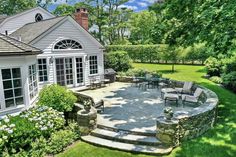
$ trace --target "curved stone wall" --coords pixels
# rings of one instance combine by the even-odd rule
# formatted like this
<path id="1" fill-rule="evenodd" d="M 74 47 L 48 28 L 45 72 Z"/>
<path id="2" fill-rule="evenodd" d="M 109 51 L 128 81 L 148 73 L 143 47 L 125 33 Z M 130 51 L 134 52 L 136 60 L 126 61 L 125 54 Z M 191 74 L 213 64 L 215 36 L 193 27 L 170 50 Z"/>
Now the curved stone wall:
<path id="1" fill-rule="evenodd" d="M 178 125 L 177 129 L 171 131 L 167 128 L 163 128 L 163 126 L 166 126 L 159 123 L 163 123 L 163 117 L 158 117 L 157 120 L 157 125 L 159 124 L 159 126 L 157 126 L 157 135 L 161 133 L 164 136 L 168 136 L 164 133 L 170 132 L 173 133 L 175 137 L 178 136 L 177 142 L 173 142 L 176 143 L 180 143 L 183 141 L 197 137 L 201 135 L 211 128 L 212 128 L 215 122 L 217 114 L 218 97 L 217 96 L 214 92 L 206 88 L 196 85 L 193 87 L 193 91 L 194 90 L 198 87 L 202 88 L 204 93 L 202 98 L 201 99 L 202 104 L 199 106 L 190 111 L 176 111 L 174 114 L 173 120 L 177 120 L 178 121 Z M 182 86 L 184 82 L 175 81 L 171 80 L 173 81 L 171 82 L 173 86 Z M 170 136 L 174 136 L 169 134 L 167 135 Z M 172 139 L 175 140 L 177 139 Z"/>

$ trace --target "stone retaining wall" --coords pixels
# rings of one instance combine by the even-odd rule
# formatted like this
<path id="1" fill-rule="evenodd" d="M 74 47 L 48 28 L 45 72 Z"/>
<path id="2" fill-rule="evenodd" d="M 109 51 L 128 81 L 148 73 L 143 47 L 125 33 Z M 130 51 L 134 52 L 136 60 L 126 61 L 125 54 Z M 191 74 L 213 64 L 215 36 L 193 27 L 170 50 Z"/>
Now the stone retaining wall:
<path id="1" fill-rule="evenodd" d="M 177 142 L 174 143 L 181 143 L 183 141 L 197 137 L 201 135 L 211 128 L 212 128 L 215 122 L 217 114 L 218 97 L 215 93 L 208 89 L 197 85 L 193 86 L 193 91 L 198 87 L 203 89 L 203 93 L 204 93 L 201 99 L 201 105 L 197 107 L 190 111 L 178 111 L 174 113 L 174 115 L 173 120 L 177 120 L 178 122 L 178 127 L 179 128 L 174 131 L 171 132 L 175 134 L 176 135 L 163 134 L 166 135 L 164 136 L 169 135 L 169 137 L 174 137 L 179 136 L 179 138 Z M 157 134 L 160 133 L 160 130 L 167 130 L 171 127 L 169 126 L 163 125 L 158 124 L 162 121 L 163 121 L 163 117 L 158 117 L 157 122 L 158 127 L 163 127 L 161 128 L 157 129 Z M 171 83 L 174 86 L 183 86 L 183 82 L 175 81 L 172 80 Z M 176 139 L 172 139 L 173 144 Z M 164 127 L 162 126 L 166 127 L 167 128 L 162 128 Z"/>

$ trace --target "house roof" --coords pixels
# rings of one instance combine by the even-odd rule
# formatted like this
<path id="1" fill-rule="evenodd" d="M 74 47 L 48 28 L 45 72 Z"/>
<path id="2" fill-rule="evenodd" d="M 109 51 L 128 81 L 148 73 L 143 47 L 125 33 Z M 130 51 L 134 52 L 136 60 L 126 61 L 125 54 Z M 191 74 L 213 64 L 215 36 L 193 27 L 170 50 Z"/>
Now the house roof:
<path id="1" fill-rule="evenodd" d="M 37 7 L 31 8 L 26 10 L 22 12 L 20 12 L 16 14 L 8 16 L 6 15 L 0 15 L 0 25 L 6 21 L 11 18 L 13 18 L 17 16 L 19 16 L 25 13 L 29 12 L 33 10 L 38 9 L 42 10 L 53 16 L 55 16 L 47 10 L 39 6 Z"/>
<path id="2" fill-rule="evenodd" d="M 38 22 L 29 23 L 20 28 L 11 34 L 10 36 L 18 38 L 19 36 L 23 42 L 28 43 L 29 43 L 42 34 L 48 30 L 56 24 L 65 18 L 67 16 L 60 16 L 62 17 L 57 17 L 40 21 Z"/>
<path id="3" fill-rule="evenodd" d="M 26 44 L 8 36 L 6 36 L 2 34 L 0 34 L 0 56 L 11 56 L 28 55 L 34 55 L 41 54 L 42 52 L 42 51 L 36 48 Z"/>
<path id="4" fill-rule="evenodd" d="M 7 18 L 9 17 L 6 15 L 0 15 L 0 23 L 1 23 Z"/>
<path id="5" fill-rule="evenodd" d="M 23 42 L 28 43 L 29 43 L 36 38 L 49 29 L 62 20 L 67 16 L 60 16 L 62 17 L 57 17 L 49 19 L 48 19 L 38 22 L 29 23 L 20 28 L 11 34 L 10 36 L 15 37 L 20 37 Z"/>

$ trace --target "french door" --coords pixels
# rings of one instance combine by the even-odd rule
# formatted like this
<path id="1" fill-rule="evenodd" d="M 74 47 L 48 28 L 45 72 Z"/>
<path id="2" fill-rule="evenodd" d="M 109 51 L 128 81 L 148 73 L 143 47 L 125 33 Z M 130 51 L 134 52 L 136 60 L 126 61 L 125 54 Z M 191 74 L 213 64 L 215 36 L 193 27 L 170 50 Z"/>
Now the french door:
<path id="1" fill-rule="evenodd" d="M 84 71 L 83 66 L 83 61 L 82 57 L 78 57 L 80 58 L 76 58 L 76 66 L 77 80 L 77 85 L 82 86 L 80 85 L 84 85 L 84 76 L 83 69 Z"/>
<path id="2" fill-rule="evenodd" d="M 72 60 L 74 59 L 71 58 L 58 58 L 54 59 L 56 60 L 56 70 L 57 84 L 61 85 L 62 86 L 67 86 L 72 87 L 74 83 L 73 76 L 73 64 Z"/>

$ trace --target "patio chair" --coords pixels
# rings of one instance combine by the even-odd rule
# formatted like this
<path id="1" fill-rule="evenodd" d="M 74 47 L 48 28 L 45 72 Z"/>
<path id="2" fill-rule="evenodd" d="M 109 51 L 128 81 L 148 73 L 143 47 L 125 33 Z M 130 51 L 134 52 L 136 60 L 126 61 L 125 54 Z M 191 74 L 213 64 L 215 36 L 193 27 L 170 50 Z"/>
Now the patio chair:
<path id="1" fill-rule="evenodd" d="M 140 79 L 134 76 L 132 78 L 132 82 L 131 80 L 132 86 L 133 84 L 136 88 L 138 85 L 138 83 L 142 82 L 141 81 Z"/>
<path id="2" fill-rule="evenodd" d="M 185 104 L 188 103 L 198 105 L 200 101 L 200 97 L 203 92 L 204 91 L 200 88 L 197 88 L 194 93 L 193 95 L 189 95 L 183 94 L 182 96 L 183 108 Z"/>
<path id="3" fill-rule="evenodd" d="M 176 91 L 181 94 L 191 94 L 191 90 L 193 85 L 193 82 L 184 82 L 183 88 L 175 88 Z"/>
<path id="4" fill-rule="evenodd" d="M 96 88 L 101 87 L 102 84 L 101 79 L 102 78 L 98 78 L 94 76 L 92 77 L 90 77 L 90 87 L 92 88 Z"/>
<path id="5" fill-rule="evenodd" d="M 100 78 L 102 86 L 106 86 L 106 84 L 109 84 L 110 86 L 110 79 L 106 79 L 104 75 L 100 75 Z"/>

